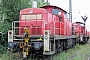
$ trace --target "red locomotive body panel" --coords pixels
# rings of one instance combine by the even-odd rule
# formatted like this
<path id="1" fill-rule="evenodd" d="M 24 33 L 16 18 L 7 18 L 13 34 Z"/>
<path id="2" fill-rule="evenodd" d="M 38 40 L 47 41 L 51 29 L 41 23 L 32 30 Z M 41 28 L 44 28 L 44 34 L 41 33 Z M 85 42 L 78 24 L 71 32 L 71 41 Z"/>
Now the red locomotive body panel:
<path id="1" fill-rule="evenodd" d="M 76 22 L 72 25 L 74 25 L 74 34 L 78 34 L 79 35 L 83 34 L 84 35 L 88 35 L 84 32 L 86 32 L 85 28 L 84 23 L 78 22 Z"/>
<path id="2" fill-rule="evenodd" d="M 19 26 L 22 27 L 29 27 L 30 29 L 30 35 L 43 35 L 44 29 L 46 30 L 50 30 L 52 36 L 53 34 L 54 36 L 54 32 L 55 30 L 55 35 L 67 35 L 65 36 L 71 35 L 71 23 L 68 19 L 67 16 L 67 12 L 60 8 L 55 6 L 45 6 L 41 8 L 30 8 L 24 9 L 20 11 L 20 21 L 24 21 L 25 22 L 20 22 Z M 19 34 L 22 34 L 24 29 L 23 28 L 19 28 Z"/>
<path id="3" fill-rule="evenodd" d="M 24 21 L 25 22 L 20 22 L 19 26 L 22 27 L 29 27 L 30 29 L 30 34 L 33 35 L 43 35 L 44 31 L 43 33 L 44 27 L 44 21 L 48 20 L 47 19 L 47 11 L 45 9 L 37 8 L 26 8 L 28 9 L 24 9 L 20 11 L 20 21 Z M 22 28 L 19 29 L 19 34 L 22 34 L 24 29 Z M 44 18 L 44 16 L 45 16 L 45 17 Z"/>
<path id="4" fill-rule="evenodd" d="M 43 6 L 45 7 L 41 7 L 47 9 L 48 11 L 48 12 L 52 13 L 53 22 L 55 23 L 55 28 L 56 28 L 55 30 L 56 32 L 55 31 L 56 35 L 62 35 L 67 36 L 71 35 L 71 27 L 72 29 L 71 23 L 68 19 L 67 12 L 61 8 L 60 8 L 56 6 Z M 51 20 L 51 22 L 52 22 L 52 21 Z M 50 30 L 51 30 L 51 29 L 50 28 Z"/>

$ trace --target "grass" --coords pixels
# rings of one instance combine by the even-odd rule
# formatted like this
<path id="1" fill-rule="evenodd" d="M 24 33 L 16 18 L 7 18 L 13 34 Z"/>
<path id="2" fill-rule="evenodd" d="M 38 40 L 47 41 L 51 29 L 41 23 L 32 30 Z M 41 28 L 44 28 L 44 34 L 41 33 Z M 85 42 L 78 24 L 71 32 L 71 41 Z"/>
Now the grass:
<path id="1" fill-rule="evenodd" d="M 4 54 L 0 54 L 1 56 L 0 55 L 0 60 L 11 60 L 11 55 L 12 57 L 11 53 L 7 52 Z"/>
<path id="2" fill-rule="evenodd" d="M 88 60 L 88 59 L 90 56 L 90 44 L 88 45 L 86 45 L 82 46 L 81 52 L 79 52 L 77 56 L 72 59 L 73 60 L 77 60 L 75 59 L 79 58 L 79 60 Z"/>
<path id="3" fill-rule="evenodd" d="M 71 56 L 73 53 L 74 52 L 78 50 L 79 49 L 80 49 L 79 45 L 76 45 L 74 50 L 73 48 L 71 49 L 70 49 L 67 51 L 62 52 L 55 56 L 56 57 L 51 58 L 51 60 L 67 60 L 67 57 Z"/>
<path id="4" fill-rule="evenodd" d="M 7 51 L 6 53 L 2 54 L 0 54 L 0 60 L 23 60 L 22 57 L 23 56 L 19 56 L 21 55 L 17 52 L 18 53 L 14 53 L 12 54 L 11 52 Z M 30 58 L 28 59 L 25 60 L 34 60 Z"/>
<path id="5" fill-rule="evenodd" d="M 23 60 L 18 57 L 21 57 L 17 54 L 19 53 L 12 54 L 12 53 L 8 51 L 5 53 L 0 55 L 2 55 L 0 58 L 0 60 Z"/>
<path id="6" fill-rule="evenodd" d="M 76 45 L 74 49 L 72 48 L 66 51 L 62 52 L 57 55 L 53 57 L 51 57 L 51 60 L 88 60 L 88 59 L 90 56 L 90 43 L 83 45 Z"/>

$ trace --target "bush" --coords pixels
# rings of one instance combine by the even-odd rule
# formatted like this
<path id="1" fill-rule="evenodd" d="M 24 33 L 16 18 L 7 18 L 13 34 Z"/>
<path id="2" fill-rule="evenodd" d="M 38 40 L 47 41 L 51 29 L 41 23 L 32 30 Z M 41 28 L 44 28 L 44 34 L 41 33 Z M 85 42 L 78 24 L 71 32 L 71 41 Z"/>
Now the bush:
<path id="1" fill-rule="evenodd" d="M 7 47 L 8 38 L 8 34 L 7 33 L 10 28 L 11 28 L 11 24 L 5 21 L 1 22 L 0 23 L 0 32 L 4 33 L 1 35 L 0 42 L 0 53 L 2 53 L 7 50 L 6 46 Z"/>

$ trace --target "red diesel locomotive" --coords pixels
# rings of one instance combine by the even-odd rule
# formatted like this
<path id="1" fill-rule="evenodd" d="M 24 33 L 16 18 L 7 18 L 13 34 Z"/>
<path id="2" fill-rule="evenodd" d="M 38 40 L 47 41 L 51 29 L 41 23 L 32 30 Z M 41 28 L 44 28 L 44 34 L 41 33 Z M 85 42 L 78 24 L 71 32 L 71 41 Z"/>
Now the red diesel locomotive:
<path id="1" fill-rule="evenodd" d="M 76 43 L 87 42 L 88 38 L 87 32 L 84 24 L 79 22 L 73 23 L 71 23 L 68 19 L 67 12 L 61 8 L 60 8 L 56 6 L 48 5 L 50 6 L 44 6 L 40 8 L 27 8 L 20 11 L 20 20 L 18 21 L 13 21 L 12 24 L 12 30 L 8 31 L 8 48 L 14 51 L 17 51 L 22 52 L 23 57 L 25 57 L 31 54 L 38 54 L 49 55 L 54 54 L 61 51 L 71 47 L 75 45 Z M 81 26 L 82 25 L 84 26 Z"/>
<path id="2" fill-rule="evenodd" d="M 80 22 L 77 22 L 73 23 L 73 31 L 74 35 L 80 36 L 79 37 L 78 43 L 86 43 L 88 41 L 89 37 L 89 35 L 85 27 L 85 24 Z"/>

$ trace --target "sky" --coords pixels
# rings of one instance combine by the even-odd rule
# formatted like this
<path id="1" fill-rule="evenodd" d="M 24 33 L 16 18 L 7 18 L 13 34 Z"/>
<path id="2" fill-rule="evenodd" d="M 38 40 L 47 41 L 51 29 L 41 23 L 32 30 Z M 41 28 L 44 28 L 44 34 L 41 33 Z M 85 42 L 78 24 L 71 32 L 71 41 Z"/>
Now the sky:
<path id="1" fill-rule="evenodd" d="M 90 30 L 90 6 L 89 8 L 90 4 L 90 0 L 72 0 L 72 20 L 73 22 L 80 21 L 78 22 L 83 22 L 82 18 L 81 17 L 81 16 L 85 16 L 85 13 L 88 18 L 86 22 L 86 27 L 89 32 Z M 62 8 L 68 12 L 69 12 L 69 0 L 48 0 L 50 3 L 50 5 L 54 5 L 59 7 Z"/>

